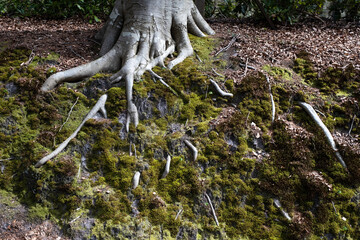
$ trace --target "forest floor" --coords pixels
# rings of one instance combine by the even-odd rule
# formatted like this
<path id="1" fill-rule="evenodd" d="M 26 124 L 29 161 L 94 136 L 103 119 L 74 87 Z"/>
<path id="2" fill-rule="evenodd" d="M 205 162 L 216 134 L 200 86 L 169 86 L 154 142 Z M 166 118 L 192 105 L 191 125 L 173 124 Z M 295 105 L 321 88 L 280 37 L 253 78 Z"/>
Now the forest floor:
<path id="1" fill-rule="evenodd" d="M 214 21 L 210 24 L 216 32 L 215 38 L 219 39 L 219 45 L 212 54 L 216 55 L 219 51 L 224 51 L 222 57 L 228 61 L 227 70 L 220 73 L 228 78 L 232 78 L 236 82 L 240 82 L 247 72 L 251 71 L 250 66 L 259 69 L 266 64 L 285 67 L 289 67 L 300 52 L 305 52 L 309 54 L 310 59 L 314 64 L 315 70 L 323 70 L 329 67 L 336 67 L 345 68 L 351 63 L 355 69 L 360 69 L 360 28 L 349 24 L 337 25 L 320 22 L 310 22 L 289 26 L 283 26 L 275 30 L 249 23 L 220 22 Z M 7 48 L 18 48 L 22 47 L 32 49 L 35 55 L 43 57 L 55 53 L 60 56 L 57 65 L 58 71 L 68 69 L 90 61 L 95 58 L 100 46 L 92 38 L 101 27 L 101 23 L 91 24 L 81 19 L 53 20 L 26 19 L 0 17 L 0 52 Z M 26 211 L 19 208 L 15 219 L 10 220 L 0 214 L 0 238 L 5 239 L 64 239 L 59 235 L 59 230 L 48 221 L 37 224 L 25 224 L 22 219 L 21 211 Z M 227 50 L 223 49 L 230 46 Z"/>

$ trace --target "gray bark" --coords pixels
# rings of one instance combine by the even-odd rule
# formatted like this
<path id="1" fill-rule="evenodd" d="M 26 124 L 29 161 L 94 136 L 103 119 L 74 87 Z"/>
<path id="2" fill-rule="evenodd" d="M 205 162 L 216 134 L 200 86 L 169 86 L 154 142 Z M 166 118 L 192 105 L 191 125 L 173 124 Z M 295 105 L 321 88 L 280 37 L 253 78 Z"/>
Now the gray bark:
<path id="1" fill-rule="evenodd" d="M 136 125 L 138 124 L 138 116 L 137 109 L 133 101 L 132 91 L 134 79 L 138 79 L 142 76 L 144 72 L 150 70 L 157 65 L 164 66 L 164 59 L 176 50 L 179 55 L 167 65 L 169 70 L 194 53 L 188 36 L 188 32 L 201 37 L 206 35 L 215 33 L 203 18 L 192 0 L 117 0 L 109 19 L 96 37 L 102 41 L 102 46 L 100 52 L 101 57 L 96 60 L 78 67 L 54 74 L 47 79 L 41 88 L 42 91 L 49 91 L 64 82 L 69 82 L 80 81 L 97 73 L 103 71 L 117 71 L 111 78 L 112 82 L 125 81 L 128 105 L 127 130 L 129 129 L 129 123 L 132 122 Z"/>

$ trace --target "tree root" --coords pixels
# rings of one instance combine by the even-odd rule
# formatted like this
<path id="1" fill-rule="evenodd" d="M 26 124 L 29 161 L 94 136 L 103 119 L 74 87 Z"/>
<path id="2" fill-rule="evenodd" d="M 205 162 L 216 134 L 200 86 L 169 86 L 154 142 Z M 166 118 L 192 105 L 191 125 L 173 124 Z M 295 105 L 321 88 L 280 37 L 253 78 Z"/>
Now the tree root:
<path id="1" fill-rule="evenodd" d="M 140 180 L 140 175 L 141 175 L 139 171 L 138 171 L 136 172 L 135 172 L 132 183 L 132 189 L 136 189 L 134 188 L 138 187 Z"/>
<path id="2" fill-rule="evenodd" d="M 130 122 L 134 123 L 136 127 L 139 121 L 136 105 L 133 102 L 132 92 L 134 79 L 139 79 L 145 71 L 151 70 L 155 66 L 165 66 L 164 60 L 176 50 L 179 55 L 168 64 L 169 70 L 194 53 L 188 36 L 188 32 L 201 37 L 206 35 L 215 33 L 202 17 L 192 0 L 117 0 L 108 20 L 105 25 L 95 37 L 103 42 L 100 52 L 100 58 L 86 64 L 61 72 L 56 73 L 48 78 L 40 89 L 43 91 L 49 91 L 64 82 L 73 82 L 82 80 L 95 74 L 102 71 L 118 71 L 109 79 L 114 83 L 125 80 L 128 106 L 128 112 L 126 128 L 128 132 Z"/>
<path id="3" fill-rule="evenodd" d="M 210 81 L 213 85 L 219 94 L 223 97 L 233 97 L 233 94 L 232 93 L 228 93 L 222 90 L 219 86 L 214 80 L 210 79 Z"/>
<path id="4" fill-rule="evenodd" d="M 289 214 L 285 211 L 283 209 L 279 200 L 277 199 L 273 199 L 274 201 L 275 206 L 279 209 L 280 209 L 280 210 L 282 214 L 287 220 L 292 221 L 292 219 Z"/>
<path id="5" fill-rule="evenodd" d="M 272 108 L 272 123 L 274 122 L 275 118 L 276 109 L 274 99 L 272 93 L 271 84 L 269 78 L 267 74 L 265 74 L 266 79 L 269 86 L 269 92 L 271 100 Z"/>
<path id="6" fill-rule="evenodd" d="M 305 109 L 305 110 L 315 122 L 322 130 L 324 133 L 327 140 L 327 141 L 335 153 L 336 156 L 342 166 L 346 169 L 347 169 L 346 163 L 345 163 L 337 149 L 336 146 L 335 142 L 330 132 L 315 111 L 312 106 L 304 102 L 299 102 L 298 104 Z"/>
<path id="7" fill-rule="evenodd" d="M 48 155 L 44 157 L 36 163 L 35 167 L 40 167 L 48 161 L 57 155 L 64 149 L 65 149 L 68 144 L 72 139 L 76 137 L 76 136 L 87 120 L 91 119 L 95 116 L 97 112 L 101 111 L 103 115 L 105 118 L 107 117 L 105 107 L 106 100 L 108 95 L 104 94 L 106 95 L 101 96 L 97 103 L 95 105 L 86 116 L 84 119 L 75 131 L 62 143 L 51 153 Z"/>
<path id="8" fill-rule="evenodd" d="M 166 164 L 165 169 L 161 178 L 161 179 L 166 177 L 168 174 L 170 170 L 171 158 L 171 156 L 169 155 L 167 156 L 167 160 Z"/>
<path id="9" fill-rule="evenodd" d="M 192 150 L 193 156 L 193 160 L 196 161 L 198 155 L 198 151 L 196 147 L 189 141 L 188 140 L 184 140 L 184 143 Z"/>
<path id="10" fill-rule="evenodd" d="M 216 223 L 217 226 L 219 226 L 219 223 L 217 218 L 216 213 L 214 209 L 213 205 L 210 198 L 206 192 L 205 195 L 209 204 L 211 208 L 212 214 Z"/>
<path id="11" fill-rule="evenodd" d="M 175 220 L 176 221 L 183 211 L 183 209 L 180 209 L 176 215 Z"/>

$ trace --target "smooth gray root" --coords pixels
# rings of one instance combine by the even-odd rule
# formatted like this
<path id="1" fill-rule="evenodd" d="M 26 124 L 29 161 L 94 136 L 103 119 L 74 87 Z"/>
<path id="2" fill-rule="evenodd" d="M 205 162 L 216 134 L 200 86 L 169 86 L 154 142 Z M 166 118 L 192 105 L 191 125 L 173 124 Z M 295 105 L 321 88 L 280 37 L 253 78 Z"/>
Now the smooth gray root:
<path id="1" fill-rule="evenodd" d="M 222 97 L 233 97 L 233 94 L 232 93 L 228 93 L 222 90 L 219 86 L 214 80 L 210 79 L 210 81 L 217 91 Z"/>
<path id="2" fill-rule="evenodd" d="M 106 114 L 105 105 L 107 97 L 106 93 L 105 95 L 101 96 L 97 103 L 95 105 L 86 116 L 84 119 L 75 131 L 62 143 L 52 152 L 44 157 L 36 163 L 35 167 L 40 167 L 48 161 L 56 156 L 64 149 L 65 149 L 69 142 L 74 138 L 75 138 L 78 133 L 81 129 L 85 123 L 87 121 L 95 116 L 98 111 L 101 111 L 105 118 L 106 118 Z"/>
<path id="3" fill-rule="evenodd" d="M 272 108 L 272 123 L 273 123 L 275 119 L 276 109 L 274 100 L 272 92 L 271 85 L 269 78 L 267 74 L 265 74 L 266 79 L 269 86 L 269 92 L 271 100 Z"/>
<path id="4" fill-rule="evenodd" d="M 171 157 L 169 154 L 167 157 L 167 160 L 164 172 L 163 173 L 161 178 L 165 178 L 169 173 L 170 171 Z"/>
<path id="5" fill-rule="evenodd" d="M 198 155 L 198 151 L 196 147 L 189 141 L 188 140 L 184 140 L 184 142 L 192 151 L 193 156 L 193 160 L 196 161 Z"/>
<path id="6" fill-rule="evenodd" d="M 288 213 L 284 210 L 283 209 L 279 200 L 277 199 L 273 199 L 275 206 L 280 210 L 282 214 L 287 220 L 292 221 L 292 219 Z"/>
<path id="7" fill-rule="evenodd" d="M 345 168 L 347 168 L 346 164 L 338 151 L 337 147 L 336 149 L 336 144 L 329 130 L 328 129 L 317 114 L 315 110 L 314 110 L 312 106 L 304 102 L 299 102 L 298 104 L 305 109 L 305 110 L 319 127 L 320 127 L 325 135 L 327 141 L 335 153 L 335 154 L 341 165 Z"/>
<path id="8" fill-rule="evenodd" d="M 145 71 L 150 70 L 156 66 L 164 66 L 164 60 L 174 52 L 176 48 L 179 55 L 168 64 L 169 70 L 194 53 L 189 39 L 188 32 L 192 33 L 198 36 L 205 36 L 205 34 L 214 34 L 214 32 L 202 17 L 192 0 L 117 0 L 107 22 L 95 37 L 103 42 L 100 52 L 101 57 L 96 60 L 78 67 L 54 74 L 47 79 L 41 88 L 42 91 L 49 91 L 64 82 L 69 82 L 80 81 L 97 73 L 103 71 L 115 71 L 116 73 L 109 79 L 114 83 L 124 79 L 126 84 L 126 90 L 128 105 L 128 114 L 126 127 L 127 131 L 131 122 L 137 125 L 139 121 L 138 116 L 137 109 L 133 101 L 132 93 L 133 89 L 134 79 L 139 79 Z"/>
<path id="9" fill-rule="evenodd" d="M 217 226 L 219 226 L 219 223 L 217 218 L 216 213 L 210 198 L 208 195 L 208 194 L 205 193 L 205 195 L 209 204 L 211 208 L 212 214 L 216 223 Z"/>
<path id="10" fill-rule="evenodd" d="M 134 188 L 138 187 L 140 180 L 140 174 L 141 176 L 140 172 L 136 171 L 138 172 L 135 172 L 133 179 L 132 185 L 132 189 L 136 189 Z"/>

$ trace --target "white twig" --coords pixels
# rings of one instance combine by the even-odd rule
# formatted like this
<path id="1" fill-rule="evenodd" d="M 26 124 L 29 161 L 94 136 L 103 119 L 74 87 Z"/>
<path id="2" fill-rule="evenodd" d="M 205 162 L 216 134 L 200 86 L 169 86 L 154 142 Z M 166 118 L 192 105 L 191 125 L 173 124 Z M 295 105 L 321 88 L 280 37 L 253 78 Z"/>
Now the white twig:
<path id="1" fill-rule="evenodd" d="M 73 223 L 74 222 L 80 218 L 83 214 L 82 214 L 78 216 L 69 222 L 69 224 Z"/>
<path id="2" fill-rule="evenodd" d="M 75 102 L 72 106 L 69 112 L 68 113 L 67 119 L 66 119 L 59 129 L 58 132 L 60 132 L 63 127 L 68 121 L 70 117 L 73 110 L 73 109 L 77 103 L 79 99 L 79 98 L 78 96 Z"/>
<path id="3" fill-rule="evenodd" d="M 198 151 L 196 147 L 189 141 L 188 140 L 184 140 L 185 144 L 192 150 L 193 154 L 193 160 L 196 161 L 198 155 Z"/>
<path id="4" fill-rule="evenodd" d="M 235 36 L 231 39 L 231 40 L 227 46 L 221 49 L 214 55 L 215 57 L 221 53 L 221 52 L 226 51 L 235 43 L 240 34 L 239 34 Z"/>
<path id="5" fill-rule="evenodd" d="M 219 223 L 217 218 L 216 213 L 214 209 L 213 205 L 209 196 L 205 193 L 205 195 L 207 199 L 207 200 L 210 205 L 212 212 L 214 218 L 217 226 L 219 226 Z"/>
<path id="6" fill-rule="evenodd" d="M 274 122 L 275 118 L 275 113 L 276 111 L 274 99 L 272 93 L 271 84 L 269 78 L 267 74 L 265 74 L 265 76 L 269 86 L 269 92 L 271 100 L 272 108 L 272 123 Z"/>
<path id="7" fill-rule="evenodd" d="M 248 57 L 246 60 L 245 68 L 243 76 L 245 77 L 247 75 L 248 67 Z"/>
<path id="8" fill-rule="evenodd" d="M 239 62 L 239 66 L 249 69 L 256 70 L 256 68 L 252 66 L 246 64 L 240 63 Z"/>
<path id="9" fill-rule="evenodd" d="M 171 90 L 174 94 L 174 95 L 178 96 L 177 92 L 166 83 L 161 76 L 160 76 L 153 71 L 152 70 L 148 70 L 152 77 L 156 78 L 157 79 L 165 86 Z"/>
<path id="10" fill-rule="evenodd" d="M 200 63 L 203 63 L 202 59 L 201 59 L 197 53 L 195 51 L 195 55 L 197 59 Z"/>
<path id="11" fill-rule="evenodd" d="M 175 218 L 176 221 L 177 219 L 183 211 L 183 209 L 180 209 L 177 214 Z"/>
<path id="12" fill-rule="evenodd" d="M 135 172 L 133 179 L 133 182 L 132 189 L 135 189 L 139 184 L 140 178 L 140 174 L 141 176 L 140 172 L 136 171 L 138 172 Z"/>
<path id="13" fill-rule="evenodd" d="M 331 201 L 333 208 L 336 214 L 337 214 L 337 210 L 333 201 Z"/>
<path id="14" fill-rule="evenodd" d="M 60 153 L 68 144 L 73 138 L 75 138 L 78 133 L 85 123 L 87 121 L 95 116 L 98 111 L 101 111 L 103 114 L 105 118 L 106 116 L 105 103 L 106 103 L 107 95 L 105 94 L 104 96 L 103 94 L 95 105 L 86 116 L 79 126 L 73 133 L 73 134 L 57 147 L 53 152 L 48 155 L 44 157 L 36 163 L 35 167 L 39 167 L 46 163 L 46 162 L 54 157 Z"/>
<path id="15" fill-rule="evenodd" d="M 304 102 L 299 102 L 299 105 L 304 108 L 307 113 L 308 113 L 318 126 L 322 129 L 329 144 L 335 153 L 335 154 L 341 165 L 345 168 L 347 168 L 347 167 L 336 147 L 335 141 L 334 140 L 329 130 L 328 129 L 319 117 L 315 111 L 312 106 Z"/>
<path id="16" fill-rule="evenodd" d="M 165 178 L 168 174 L 170 170 L 171 159 L 170 155 L 167 156 L 167 160 L 166 164 L 165 169 L 161 178 Z"/>
<path id="17" fill-rule="evenodd" d="M 223 97 L 233 97 L 233 94 L 232 93 L 228 93 L 222 90 L 219 86 L 214 80 L 210 79 L 210 81 L 213 85 L 219 94 Z"/>

